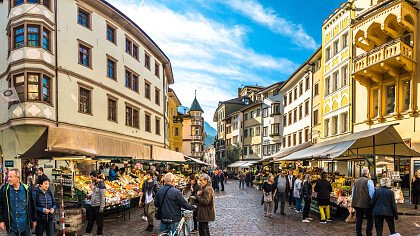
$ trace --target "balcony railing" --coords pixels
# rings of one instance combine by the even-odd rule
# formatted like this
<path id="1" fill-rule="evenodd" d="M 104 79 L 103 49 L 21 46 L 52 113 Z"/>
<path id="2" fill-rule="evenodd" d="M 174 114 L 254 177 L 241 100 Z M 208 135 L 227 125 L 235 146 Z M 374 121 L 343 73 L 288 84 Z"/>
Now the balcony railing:
<path id="1" fill-rule="evenodd" d="M 201 141 L 203 139 L 201 135 L 192 135 L 191 138 L 193 140 L 200 140 Z"/>
<path id="2" fill-rule="evenodd" d="M 359 56 L 354 59 L 354 73 L 358 72 L 375 65 L 379 65 L 380 63 L 392 58 L 399 56 L 403 56 L 408 59 L 413 60 L 414 53 L 413 51 L 413 47 L 408 44 L 401 39 L 397 39 L 392 41 L 371 50 Z"/>

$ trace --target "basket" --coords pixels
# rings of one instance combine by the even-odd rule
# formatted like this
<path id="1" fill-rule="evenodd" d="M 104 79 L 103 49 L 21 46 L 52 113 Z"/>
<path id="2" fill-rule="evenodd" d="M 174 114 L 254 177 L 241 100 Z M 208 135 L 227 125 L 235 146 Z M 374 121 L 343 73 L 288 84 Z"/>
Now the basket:
<path id="1" fill-rule="evenodd" d="M 188 220 L 192 219 L 193 217 L 193 211 L 187 210 L 186 209 L 183 213 L 184 217 Z"/>

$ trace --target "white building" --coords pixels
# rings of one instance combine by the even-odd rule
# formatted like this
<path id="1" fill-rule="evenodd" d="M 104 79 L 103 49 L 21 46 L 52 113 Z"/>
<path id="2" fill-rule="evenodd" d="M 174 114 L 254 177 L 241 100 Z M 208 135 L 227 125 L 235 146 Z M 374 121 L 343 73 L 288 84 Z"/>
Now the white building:
<path id="1" fill-rule="evenodd" d="M 282 148 L 291 147 L 310 141 L 311 124 L 312 90 L 312 72 L 310 71 L 310 67 L 306 62 L 300 67 L 294 73 L 283 85 L 280 91 L 283 95 L 284 112 L 283 119 L 284 128 L 283 132 L 282 143 Z"/>
<path id="2" fill-rule="evenodd" d="M 216 156 L 216 151 L 213 145 L 210 146 L 204 150 L 204 159 L 203 161 L 209 164 L 211 168 L 215 168 L 217 166 L 216 161 L 215 154 Z"/>

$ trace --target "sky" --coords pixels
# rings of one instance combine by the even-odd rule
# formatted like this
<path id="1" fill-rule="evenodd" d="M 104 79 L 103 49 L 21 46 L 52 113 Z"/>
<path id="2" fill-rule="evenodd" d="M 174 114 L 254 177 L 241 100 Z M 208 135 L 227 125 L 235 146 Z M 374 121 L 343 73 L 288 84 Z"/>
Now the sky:
<path id="1" fill-rule="evenodd" d="M 190 107 L 195 95 L 193 91 L 197 90 L 197 98 L 204 111 L 204 118 L 210 125 L 215 126 L 212 120 L 219 101 L 223 101 L 236 97 L 238 87 L 245 85 L 254 85 L 267 86 L 277 82 L 286 80 L 296 69 L 312 55 L 321 44 L 322 25 L 324 20 L 345 0 L 303 0 L 299 1 L 285 0 L 107 0 L 133 20 L 152 38 L 171 60 L 175 83 L 171 86 L 175 91 L 183 106 Z"/>

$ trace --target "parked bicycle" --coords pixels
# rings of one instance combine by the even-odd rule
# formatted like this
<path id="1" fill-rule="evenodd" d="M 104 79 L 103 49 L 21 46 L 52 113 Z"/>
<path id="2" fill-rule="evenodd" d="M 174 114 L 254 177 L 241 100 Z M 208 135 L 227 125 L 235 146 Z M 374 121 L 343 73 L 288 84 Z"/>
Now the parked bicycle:
<path id="1" fill-rule="evenodd" d="M 191 227 L 190 225 L 193 218 L 193 211 L 188 210 L 184 210 L 182 213 L 182 217 L 177 228 L 175 232 L 169 232 L 165 231 L 158 235 L 160 236 L 190 236 Z"/>

